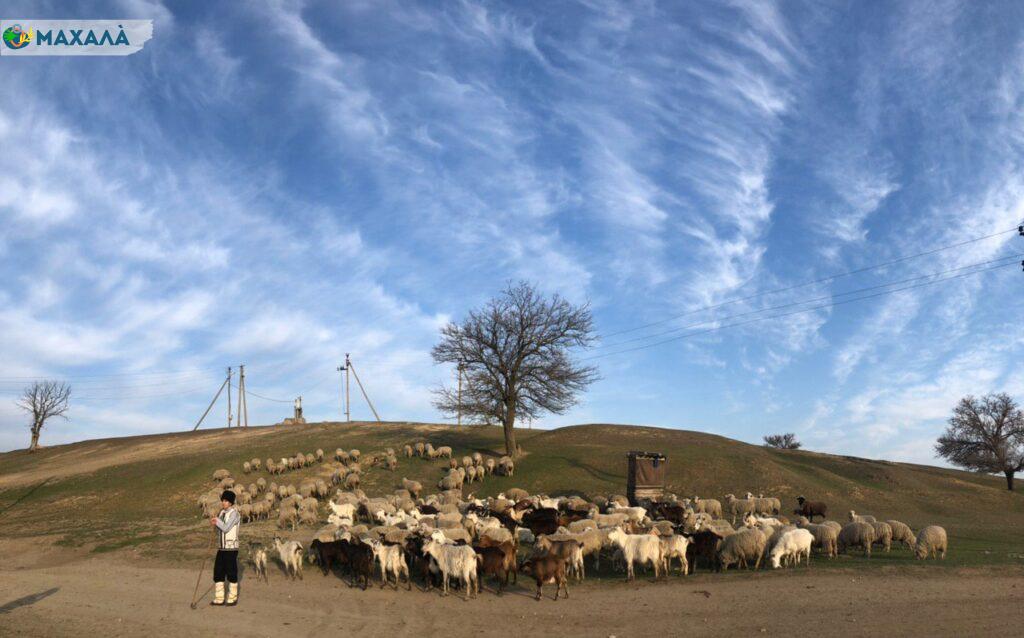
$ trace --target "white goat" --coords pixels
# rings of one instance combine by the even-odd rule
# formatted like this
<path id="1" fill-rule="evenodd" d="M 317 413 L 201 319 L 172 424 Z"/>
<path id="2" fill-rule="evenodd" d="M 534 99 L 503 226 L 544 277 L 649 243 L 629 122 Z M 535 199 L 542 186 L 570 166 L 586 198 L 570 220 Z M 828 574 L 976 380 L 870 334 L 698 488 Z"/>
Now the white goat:
<path id="1" fill-rule="evenodd" d="M 662 547 L 663 567 L 667 575 L 671 570 L 671 564 L 673 557 L 679 560 L 681 573 L 685 576 L 689 571 L 688 561 L 686 555 L 689 543 L 689 540 L 684 536 L 680 534 L 676 534 L 669 537 L 659 539 Z"/>
<path id="2" fill-rule="evenodd" d="M 289 541 L 285 542 L 279 537 L 274 537 L 274 543 L 280 559 L 285 568 L 286 573 L 294 580 L 296 576 L 301 580 L 302 578 L 302 559 L 303 549 L 302 544 L 297 541 Z"/>
<path id="3" fill-rule="evenodd" d="M 617 527 L 610 531 L 607 538 L 621 549 L 627 566 L 627 579 L 634 580 L 634 563 L 652 563 L 656 578 L 660 576 L 661 567 L 663 563 L 661 542 L 658 537 L 650 534 L 626 534 L 621 528 Z"/>
<path id="4" fill-rule="evenodd" d="M 411 591 L 411 581 L 408 567 L 402 546 L 396 545 L 387 545 L 376 539 L 372 539 L 367 542 L 372 549 L 375 559 L 380 565 L 382 583 L 381 588 L 389 583 L 388 574 L 393 574 L 395 579 L 394 588 L 399 589 L 400 577 L 404 574 L 407 581 L 407 587 Z"/>
<path id="5" fill-rule="evenodd" d="M 809 568 L 811 549 L 814 538 L 810 531 L 803 529 L 794 529 L 782 534 L 770 552 L 770 557 L 773 569 L 777 569 L 795 559 L 795 564 L 798 565 L 802 556 L 806 557 L 806 563 Z"/>
<path id="6" fill-rule="evenodd" d="M 443 595 L 447 596 L 449 580 L 453 576 L 459 579 L 464 589 L 466 599 L 479 592 L 479 583 L 477 573 L 477 557 L 471 546 L 447 544 L 437 539 L 436 535 L 432 535 L 431 539 L 424 544 L 423 549 L 424 555 L 433 558 L 441 572 L 443 584 Z"/>

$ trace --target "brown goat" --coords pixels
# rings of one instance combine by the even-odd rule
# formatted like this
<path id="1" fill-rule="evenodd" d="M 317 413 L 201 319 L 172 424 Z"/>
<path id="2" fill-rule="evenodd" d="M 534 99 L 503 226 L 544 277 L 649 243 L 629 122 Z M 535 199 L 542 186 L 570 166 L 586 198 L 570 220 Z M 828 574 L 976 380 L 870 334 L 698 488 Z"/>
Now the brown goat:
<path id="1" fill-rule="evenodd" d="M 523 563 L 519 570 L 533 577 L 537 585 L 536 600 L 540 600 L 542 596 L 542 585 L 552 583 L 556 584 L 556 591 L 553 599 L 557 601 L 560 589 L 564 589 L 566 598 L 569 597 L 567 585 L 566 570 L 566 562 L 562 559 L 551 555 L 532 558 Z"/>

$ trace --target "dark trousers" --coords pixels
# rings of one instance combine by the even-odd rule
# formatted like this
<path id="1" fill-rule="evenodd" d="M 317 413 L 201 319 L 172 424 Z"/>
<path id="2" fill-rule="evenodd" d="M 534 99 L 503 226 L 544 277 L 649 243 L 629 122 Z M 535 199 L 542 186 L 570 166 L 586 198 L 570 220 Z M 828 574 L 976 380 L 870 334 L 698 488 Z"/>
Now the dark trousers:
<path id="1" fill-rule="evenodd" d="M 214 582 L 224 582 L 225 580 L 232 583 L 238 583 L 238 565 L 237 560 L 238 554 L 238 550 L 218 550 L 215 559 L 213 571 L 213 578 Z"/>

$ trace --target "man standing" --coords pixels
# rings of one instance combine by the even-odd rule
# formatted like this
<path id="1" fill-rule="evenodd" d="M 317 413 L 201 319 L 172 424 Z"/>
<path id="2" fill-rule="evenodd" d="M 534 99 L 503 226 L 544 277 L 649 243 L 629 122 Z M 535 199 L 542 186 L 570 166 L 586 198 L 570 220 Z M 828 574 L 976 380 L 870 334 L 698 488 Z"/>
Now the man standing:
<path id="1" fill-rule="evenodd" d="M 239 542 L 240 515 L 234 506 L 235 500 L 235 493 L 226 489 L 221 496 L 222 511 L 216 516 L 210 518 L 211 526 L 217 527 L 218 539 L 218 549 L 215 560 L 213 576 L 215 585 L 215 596 L 210 605 L 221 606 L 225 605 L 232 606 L 237 605 L 238 589 L 238 571 L 237 562 Z M 227 594 L 225 599 L 225 580 L 227 588 Z"/>

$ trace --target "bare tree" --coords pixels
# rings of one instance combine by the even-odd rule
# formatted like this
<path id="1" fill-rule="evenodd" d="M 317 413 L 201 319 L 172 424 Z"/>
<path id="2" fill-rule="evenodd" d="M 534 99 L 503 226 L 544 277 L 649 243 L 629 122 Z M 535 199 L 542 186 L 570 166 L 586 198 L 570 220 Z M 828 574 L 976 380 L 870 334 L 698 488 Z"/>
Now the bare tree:
<path id="1" fill-rule="evenodd" d="M 59 416 L 67 420 L 66 413 L 68 409 L 71 389 L 67 384 L 55 381 L 38 381 L 25 388 L 22 397 L 16 404 L 32 416 L 31 433 L 31 442 L 27 452 L 32 453 L 39 448 L 38 442 L 42 428 L 48 419 Z"/>
<path id="2" fill-rule="evenodd" d="M 781 449 L 795 450 L 801 448 L 802 444 L 796 439 L 795 433 L 787 433 L 783 434 L 768 435 L 763 437 L 765 446 Z"/>
<path id="3" fill-rule="evenodd" d="M 454 388 L 443 387 L 436 392 L 435 406 L 448 417 L 460 413 L 471 420 L 487 423 L 497 422 L 503 425 L 507 453 L 512 457 L 518 453 L 514 430 L 517 418 L 531 420 L 546 412 L 561 414 L 577 402 L 577 395 L 598 378 L 597 368 L 576 363 L 570 358 L 570 348 L 590 345 L 594 340 L 589 304 L 574 306 L 556 294 L 548 299 L 525 281 L 515 285 L 509 284 L 503 292 L 480 309 L 472 310 L 460 324 L 450 323 L 441 329 L 441 341 L 431 350 L 435 362 L 463 365 L 464 381 L 461 396 Z"/>
<path id="4" fill-rule="evenodd" d="M 964 397 L 954 410 L 944 434 L 940 436 L 935 447 L 937 453 L 954 464 L 969 470 L 992 473 L 1004 473 L 1008 490 L 1014 490 L 1014 473 L 1024 470 L 1024 415 L 1013 399 L 1005 393 L 987 395 L 979 399 L 972 396 Z"/>

